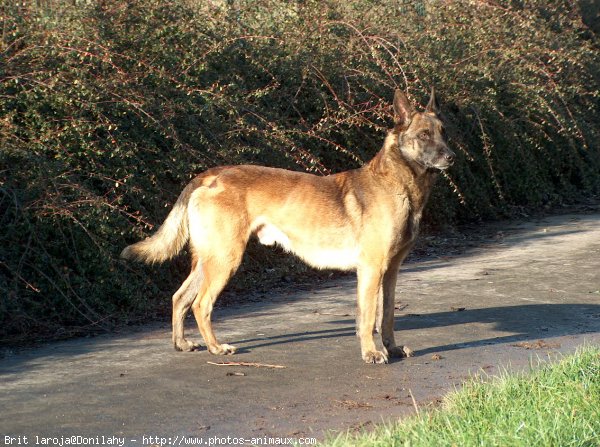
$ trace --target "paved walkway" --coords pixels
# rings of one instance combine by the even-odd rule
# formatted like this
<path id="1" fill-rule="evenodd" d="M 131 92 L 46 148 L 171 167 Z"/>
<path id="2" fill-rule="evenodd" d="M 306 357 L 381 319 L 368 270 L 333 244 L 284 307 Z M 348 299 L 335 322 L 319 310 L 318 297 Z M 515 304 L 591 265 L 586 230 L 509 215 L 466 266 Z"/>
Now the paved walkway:
<path id="1" fill-rule="evenodd" d="M 214 357 L 205 352 L 179 353 L 172 350 L 168 325 L 154 325 L 124 336 L 105 336 L 60 342 L 7 355 L 0 362 L 0 435 L 6 444 L 10 437 L 27 436 L 31 446 L 43 437 L 75 435 L 94 436 L 100 445 L 108 445 L 113 436 L 123 437 L 126 446 L 182 442 L 182 435 L 193 445 L 224 437 L 321 437 L 329 430 L 359 429 L 384 420 L 392 420 L 414 411 L 413 396 L 420 407 L 436 401 L 472 374 L 482 371 L 494 375 L 504 368 L 526 369 L 532 358 L 571 352 L 584 343 L 600 345 L 600 213 L 549 217 L 534 221 L 512 222 L 494 230 L 492 237 L 480 241 L 462 254 L 407 264 L 398 281 L 397 340 L 416 350 L 416 357 L 384 365 L 363 365 L 354 331 L 355 280 L 339 279 L 319 288 L 280 293 L 262 302 L 217 310 L 215 328 L 222 341 L 237 345 L 241 352 L 229 358 Z M 207 364 L 224 360 L 276 364 L 286 368 L 223 367 Z M 195 331 L 190 319 L 188 333 Z"/>

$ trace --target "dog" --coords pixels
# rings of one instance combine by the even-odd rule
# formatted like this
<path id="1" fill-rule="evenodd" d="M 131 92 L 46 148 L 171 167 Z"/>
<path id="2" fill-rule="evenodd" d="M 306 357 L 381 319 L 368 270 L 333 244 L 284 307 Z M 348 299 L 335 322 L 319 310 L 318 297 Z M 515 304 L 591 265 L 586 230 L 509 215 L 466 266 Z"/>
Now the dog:
<path id="1" fill-rule="evenodd" d="M 125 248 L 120 256 L 126 259 L 136 259 L 150 263 L 162 262 L 175 256 L 189 242 L 192 260 L 191 273 L 173 296 L 172 326 L 174 348 L 180 351 L 194 351 L 200 347 L 184 337 L 184 318 L 191 307 L 208 351 L 213 354 L 234 354 L 235 346 L 218 343 L 211 325 L 211 314 L 217 297 L 239 266 L 249 238 L 255 234 L 264 245 L 277 244 L 314 267 L 357 271 L 357 331 L 363 360 L 367 363 L 387 363 L 390 357 L 410 357 L 414 353 L 408 347 L 396 344 L 394 334 L 394 295 L 399 268 L 415 241 L 423 211 L 438 173 L 454 164 L 455 155 L 446 142 L 437 99 L 433 88 L 425 111 L 417 111 L 402 91 L 396 90 L 393 102 L 393 128 L 388 131 L 382 148 L 369 163 L 360 168 L 326 176 L 321 176 L 275 168 L 251 165 L 214 167 L 198 175 L 185 187 L 165 221 L 153 236 Z M 373 334 L 379 324 L 383 347 L 378 351 Z"/>

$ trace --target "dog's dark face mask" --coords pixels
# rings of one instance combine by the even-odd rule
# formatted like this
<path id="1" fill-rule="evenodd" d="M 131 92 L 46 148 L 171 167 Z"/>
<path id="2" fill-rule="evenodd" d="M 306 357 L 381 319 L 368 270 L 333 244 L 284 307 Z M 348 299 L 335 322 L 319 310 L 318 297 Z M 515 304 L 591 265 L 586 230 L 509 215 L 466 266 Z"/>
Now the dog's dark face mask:
<path id="1" fill-rule="evenodd" d="M 432 88 L 431 98 L 424 113 L 417 113 L 402 92 L 397 91 L 394 101 L 395 124 L 400 127 L 399 148 L 406 158 L 427 169 L 434 169 L 445 170 L 453 164 L 456 154 L 448 147 L 445 137 L 443 124 L 439 117 L 439 106 Z"/>

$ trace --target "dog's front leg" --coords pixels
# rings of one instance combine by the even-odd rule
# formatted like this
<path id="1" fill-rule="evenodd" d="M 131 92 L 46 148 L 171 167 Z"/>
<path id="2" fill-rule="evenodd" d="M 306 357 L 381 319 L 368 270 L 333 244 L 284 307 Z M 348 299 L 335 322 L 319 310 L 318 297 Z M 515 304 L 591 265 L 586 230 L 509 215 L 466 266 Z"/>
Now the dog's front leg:
<path id="1" fill-rule="evenodd" d="M 410 357 L 414 355 L 412 350 L 405 346 L 397 346 L 395 341 L 394 330 L 395 291 L 400 262 L 392 262 L 392 264 L 385 274 L 383 279 L 382 292 L 382 313 L 381 331 L 382 341 L 386 352 L 389 357 Z"/>
<path id="2" fill-rule="evenodd" d="M 362 266 L 357 270 L 358 284 L 358 307 L 357 311 L 358 319 L 358 328 L 362 357 L 365 362 L 370 363 L 387 363 L 388 359 L 385 353 L 377 350 L 375 344 L 373 336 L 373 332 L 375 328 L 377 311 L 378 297 L 382 283 L 382 271 L 379 267 Z"/>
<path id="3" fill-rule="evenodd" d="M 376 320 L 375 327 L 373 332 L 376 333 L 381 334 L 382 329 L 383 313 L 383 289 L 381 286 L 378 294 L 377 303 Z M 356 325 L 355 323 L 356 336 L 360 339 L 360 310 L 361 309 L 357 308 L 356 317 Z"/>

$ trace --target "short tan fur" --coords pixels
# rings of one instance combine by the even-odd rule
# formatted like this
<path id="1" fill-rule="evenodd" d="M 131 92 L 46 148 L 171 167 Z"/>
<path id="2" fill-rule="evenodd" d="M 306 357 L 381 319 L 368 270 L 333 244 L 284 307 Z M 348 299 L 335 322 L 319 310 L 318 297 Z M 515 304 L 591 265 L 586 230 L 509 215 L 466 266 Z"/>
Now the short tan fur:
<path id="1" fill-rule="evenodd" d="M 394 99 L 394 127 L 389 131 L 380 152 L 364 167 L 328 176 L 320 176 L 274 168 L 248 165 L 217 167 L 198 175 L 186 186 L 164 223 L 152 237 L 124 248 L 121 257 L 151 262 L 161 262 L 172 257 L 188 243 L 192 254 L 192 271 L 173 297 L 173 344 L 178 351 L 193 351 L 199 346 L 184 337 L 184 318 L 191 307 L 208 350 L 214 354 L 234 354 L 236 347 L 217 342 L 211 324 L 211 314 L 218 295 L 239 266 L 249 238 L 254 234 L 265 245 L 278 244 L 314 267 L 357 271 L 358 283 L 357 329 L 363 360 L 368 363 L 387 363 L 389 358 L 411 356 L 412 352 L 408 347 L 396 345 L 394 334 L 394 294 L 399 268 L 415 241 L 422 213 L 438 171 L 450 167 L 455 156 L 446 144 L 434 90 L 425 111 L 417 112 L 402 92 L 397 89 Z M 379 317 L 383 345 L 381 350 L 377 349 L 373 335 Z"/>

